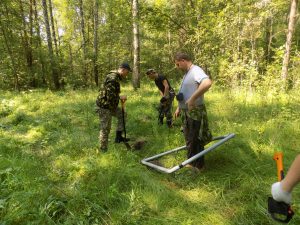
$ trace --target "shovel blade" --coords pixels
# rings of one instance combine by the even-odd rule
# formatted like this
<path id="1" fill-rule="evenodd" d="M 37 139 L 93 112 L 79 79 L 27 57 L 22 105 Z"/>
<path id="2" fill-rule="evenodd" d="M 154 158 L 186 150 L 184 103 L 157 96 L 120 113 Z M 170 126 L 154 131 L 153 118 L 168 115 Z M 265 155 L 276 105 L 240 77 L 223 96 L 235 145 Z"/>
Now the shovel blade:
<path id="1" fill-rule="evenodd" d="M 131 150 L 131 147 L 128 142 L 123 142 L 125 145 L 127 149 L 127 150 Z"/>

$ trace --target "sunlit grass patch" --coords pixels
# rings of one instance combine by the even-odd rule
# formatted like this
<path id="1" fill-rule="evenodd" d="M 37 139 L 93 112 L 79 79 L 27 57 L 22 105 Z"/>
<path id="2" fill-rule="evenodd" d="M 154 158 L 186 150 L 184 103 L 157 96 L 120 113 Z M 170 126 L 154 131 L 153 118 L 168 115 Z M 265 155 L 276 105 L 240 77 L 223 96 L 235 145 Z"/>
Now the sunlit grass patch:
<path id="1" fill-rule="evenodd" d="M 116 122 L 114 118 L 109 141 L 108 153 L 98 151 L 99 119 L 94 110 L 97 90 L 69 90 L 65 92 L 37 91 L 18 94 L 6 92 L 0 98 L 0 218 L 7 224 L 128 224 L 227 224 L 273 224 L 266 213 L 266 200 L 270 193 L 270 185 L 276 181 L 276 167 L 272 157 L 274 151 L 283 151 L 286 170 L 299 150 L 299 137 L 300 131 L 299 118 L 299 92 L 288 95 L 270 96 L 254 93 L 250 96 L 244 93 L 222 92 L 212 89 L 206 96 L 207 108 L 211 130 L 214 136 L 235 133 L 236 137 L 225 143 L 205 156 L 206 160 L 205 169 L 198 174 L 185 167 L 173 174 L 162 174 L 139 163 L 142 159 L 186 144 L 180 130 L 181 121 L 176 119 L 174 128 L 170 130 L 164 125 L 158 127 L 156 106 L 160 98 L 156 87 L 150 81 L 135 92 L 128 84 L 121 91 L 129 96 L 126 105 L 127 114 L 126 129 L 132 145 L 139 137 L 147 142 L 140 151 L 128 151 L 124 144 L 114 144 Z M 177 165 L 186 159 L 186 150 L 158 159 L 166 168 Z M 298 224 L 300 219 L 297 213 L 290 224 Z M 296 201 L 293 205 L 296 211 L 300 208 Z M 296 200 L 300 192 L 297 188 L 294 195 Z M 174 109 L 177 105 L 175 100 Z"/>

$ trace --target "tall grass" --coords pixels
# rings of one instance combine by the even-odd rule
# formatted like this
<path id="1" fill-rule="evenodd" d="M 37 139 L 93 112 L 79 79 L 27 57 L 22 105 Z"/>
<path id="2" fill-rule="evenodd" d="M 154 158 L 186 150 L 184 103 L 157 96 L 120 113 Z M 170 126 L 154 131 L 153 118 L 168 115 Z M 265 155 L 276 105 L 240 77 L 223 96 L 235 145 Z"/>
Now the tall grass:
<path id="1" fill-rule="evenodd" d="M 184 168 L 173 174 L 161 174 L 140 164 L 139 160 L 185 144 L 180 128 L 181 122 L 177 120 L 173 129 L 157 125 L 156 105 L 159 100 L 157 90 L 150 84 L 144 84 L 140 90 L 134 91 L 128 85 L 121 90 L 129 96 L 125 106 L 128 113 L 127 132 L 129 138 L 146 140 L 146 144 L 141 151 L 127 151 L 125 145 L 113 143 L 115 122 L 112 129 L 107 153 L 98 152 L 98 144 L 99 120 L 94 111 L 94 101 L 97 94 L 97 90 L 70 90 L 63 92 L 54 92 L 40 90 L 18 94 L 10 92 L 3 93 L 0 98 L 0 224 L 147 224 L 180 224 L 184 225 L 239 224 L 276 224 L 267 216 L 266 201 L 270 193 L 270 185 L 276 181 L 276 169 L 272 156 L 275 151 L 283 151 L 286 171 L 300 148 L 299 134 L 300 102 L 299 92 L 275 95 L 238 93 L 211 89 L 206 98 L 211 130 L 215 136 L 233 133 L 237 136 L 207 155 L 205 170 L 200 173 Z M 167 166 L 176 165 L 186 159 L 185 151 L 164 158 L 160 161 Z M 299 207 L 299 187 L 293 192 L 296 215 L 290 224 L 300 224 Z"/>

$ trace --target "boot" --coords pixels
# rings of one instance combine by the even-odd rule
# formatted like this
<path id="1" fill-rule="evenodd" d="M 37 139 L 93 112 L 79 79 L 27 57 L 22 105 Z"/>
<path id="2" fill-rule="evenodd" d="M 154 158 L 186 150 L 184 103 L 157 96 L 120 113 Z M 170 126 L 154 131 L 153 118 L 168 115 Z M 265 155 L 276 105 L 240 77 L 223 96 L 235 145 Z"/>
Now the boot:
<path id="1" fill-rule="evenodd" d="M 172 128 L 172 120 L 167 120 L 167 124 L 168 128 Z"/>
<path id="2" fill-rule="evenodd" d="M 201 169 L 203 168 L 205 164 L 205 160 L 204 155 L 203 156 L 199 158 L 193 162 L 195 167 L 199 168 L 197 169 Z M 204 146 L 200 145 L 198 147 L 198 151 L 199 153 L 203 151 L 204 150 Z"/>
<path id="3" fill-rule="evenodd" d="M 123 137 L 122 135 L 122 131 L 116 131 L 115 143 L 127 142 L 131 139 Z"/>
<path id="4" fill-rule="evenodd" d="M 159 117 L 158 120 L 158 125 L 163 125 L 163 120 L 164 118 L 163 117 Z"/>

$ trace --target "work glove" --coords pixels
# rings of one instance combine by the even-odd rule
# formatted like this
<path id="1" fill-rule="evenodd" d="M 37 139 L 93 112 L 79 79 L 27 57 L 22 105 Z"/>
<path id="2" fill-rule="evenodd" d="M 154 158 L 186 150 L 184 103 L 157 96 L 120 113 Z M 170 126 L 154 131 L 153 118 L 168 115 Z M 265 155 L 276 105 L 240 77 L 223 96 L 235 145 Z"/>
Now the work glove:
<path id="1" fill-rule="evenodd" d="M 164 105 L 167 104 L 169 97 L 164 96 L 160 99 L 160 103 Z"/>
<path id="2" fill-rule="evenodd" d="M 272 198 L 278 202 L 283 202 L 289 205 L 291 202 L 292 198 L 291 193 L 283 190 L 281 186 L 281 182 L 277 182 L 273 184 L 271 188 Z"/>

